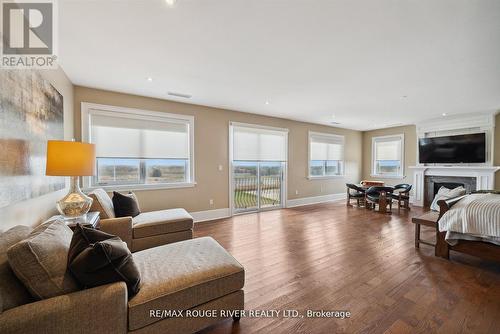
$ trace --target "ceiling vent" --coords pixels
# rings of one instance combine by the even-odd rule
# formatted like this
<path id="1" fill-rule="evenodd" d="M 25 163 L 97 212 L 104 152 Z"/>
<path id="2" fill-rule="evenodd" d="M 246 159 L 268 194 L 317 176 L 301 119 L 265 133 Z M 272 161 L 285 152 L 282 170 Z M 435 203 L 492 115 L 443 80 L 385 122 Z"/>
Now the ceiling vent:
<path id="1" fill-rule="evenodd" d="M 180 93 L 174 92 L 168 92 L 167 94 L 170 96 L 185 98 L 189 99 L 190 97 L 191 99 L 192 95 Z"/>
<path id="2" fill-rule="evenodd" d="M 387 128 L 392 127 L 400 126 L 404 125 L 404 124 L 400 122 L 398 123 L 394 123 L 383 126 Z"/>

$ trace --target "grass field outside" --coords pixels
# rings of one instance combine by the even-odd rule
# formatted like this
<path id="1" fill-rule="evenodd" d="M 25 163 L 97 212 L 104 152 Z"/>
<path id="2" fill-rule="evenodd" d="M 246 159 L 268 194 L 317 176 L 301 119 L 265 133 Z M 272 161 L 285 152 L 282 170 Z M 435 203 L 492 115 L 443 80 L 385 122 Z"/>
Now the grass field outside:
<path id="1" fill-rule="evenodd" d="M 234 202 L 235 208 L 239 209 L 244 208 L 251 208 L 257 206 L 257 197 L 254 193 L 247 191 L 236 190 L 234 194 Z M 261 206 L 270 205 L 279 205 L 279 198 L 272 198 L 261 196 L 260 198 Z"/>

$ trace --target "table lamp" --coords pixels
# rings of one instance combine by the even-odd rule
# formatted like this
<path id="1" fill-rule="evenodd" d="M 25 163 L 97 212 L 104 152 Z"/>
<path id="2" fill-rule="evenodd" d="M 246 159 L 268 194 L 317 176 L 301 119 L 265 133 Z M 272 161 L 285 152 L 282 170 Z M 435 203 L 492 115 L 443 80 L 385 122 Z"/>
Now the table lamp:
<path id="1" fill-rule="evenodd" d="M 90 176 L 94 175 L 95 169 L 95 145 L 91 144 L 72 141 L 63 141 L 49 140 L 47 145 L 46 176 L 70 176 L 70 189 L 67 195 L 57 202 L 57 209 L 65 218 L 73 218 L 81 216 L 88 212 L 92 203 L 92 199 L 84 194 L 80 189 L 79 180 L 79 176 Z"/>

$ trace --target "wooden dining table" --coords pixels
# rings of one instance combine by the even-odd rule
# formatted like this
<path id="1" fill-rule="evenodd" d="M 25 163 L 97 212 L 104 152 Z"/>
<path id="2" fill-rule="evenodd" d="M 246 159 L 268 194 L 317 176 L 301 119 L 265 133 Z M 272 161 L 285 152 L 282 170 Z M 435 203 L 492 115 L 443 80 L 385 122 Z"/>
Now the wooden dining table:
<path id="1" fill-rule="evenodd" d="M 369 189 L 370 187 L 375 186 L 385 186 L 385 182 L 381 181 L 369 181 L 365 180 L 363 181 L 362 181 L 358 184 L 357 185 L 365 190 L 365 191 Z M 388 197 L 390 201 L 392 201 L 385 191 L 380 193 L 382 194 L 381 195 L 379 205 L 380 209 L 378 210 L 382 213 L 387 213 L 387 209 Z M 366 210 L 367 209 L 371 209 L 371 205 L 368 205 L 368 202 L 366 196 L 366 192 L 365 195 L 364 201 L 365 205 Z"/>

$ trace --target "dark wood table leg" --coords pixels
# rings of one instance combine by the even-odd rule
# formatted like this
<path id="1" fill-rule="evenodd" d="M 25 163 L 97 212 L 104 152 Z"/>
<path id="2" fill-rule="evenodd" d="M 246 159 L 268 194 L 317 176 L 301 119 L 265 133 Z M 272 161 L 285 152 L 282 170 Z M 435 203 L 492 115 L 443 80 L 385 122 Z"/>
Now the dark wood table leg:
<path id="1" fill-rule="evenodd" d="M 380 192 L 379 203 L 379 212 L 385 214 L 387 211 L 387 203 L 386 192 L 382 191 Z"/>

